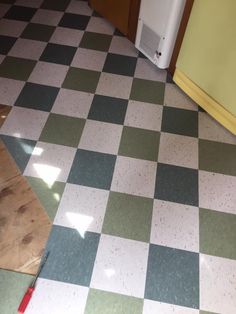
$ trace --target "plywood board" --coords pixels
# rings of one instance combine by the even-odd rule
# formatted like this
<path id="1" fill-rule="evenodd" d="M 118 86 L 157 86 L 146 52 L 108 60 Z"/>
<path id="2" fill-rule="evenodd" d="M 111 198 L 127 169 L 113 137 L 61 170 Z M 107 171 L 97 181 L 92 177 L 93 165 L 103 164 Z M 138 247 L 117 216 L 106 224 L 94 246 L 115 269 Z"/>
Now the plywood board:
<path id="1" fill-rule="evenodd" d="M 0 127 L 1 127 L 5 120 L 7 116 L 11 110 L 12 107 L 10 106 L 8 106 L 0 104 Z"/>
<path id="2" fill-rule="evenodd" d="M 35 274 L 38 268 L 42 254 L 48 238 L 51 227 L 50 219 L 26 180 L 21 174 L 15 163 L 2 142 L 0 140 L 0 268 L 26 273 L 31 274 Z"/>

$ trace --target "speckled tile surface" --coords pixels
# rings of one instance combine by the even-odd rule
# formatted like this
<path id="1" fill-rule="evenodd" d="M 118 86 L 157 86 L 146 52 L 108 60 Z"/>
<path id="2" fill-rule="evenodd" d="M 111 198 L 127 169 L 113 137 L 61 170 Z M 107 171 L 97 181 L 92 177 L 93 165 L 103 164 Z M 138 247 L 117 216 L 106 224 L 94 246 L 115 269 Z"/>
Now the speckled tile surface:
<path id="1" fill-rule="evenodd" d="M 133 44 L 109 23 L 90 8 L 86 0 L 0 0 L 0 104 L 8 106 L 9 115 L 3 114 L 0 136 L 45 208 L 54 225 L 46 247 L 51 253 L 39 280 L 26 314 L 235 314 L 236 303 L 236 138 L 209 116 L 176 86 L 167 71 L 158 69 L 135 48 Z M 31 278 L 0 269 L 0 314 L 15 314 L 20 300 Z"/>
<path id="2" fill-rule="evenodd" d="M 145 293 L 145 298 L 158 301 L 194 308 L 199 308 L 199 257 L 198 253 L 190 252 L 162 246 L 151 244 L 149 249 L 149 253 L 147 273 Z"/>

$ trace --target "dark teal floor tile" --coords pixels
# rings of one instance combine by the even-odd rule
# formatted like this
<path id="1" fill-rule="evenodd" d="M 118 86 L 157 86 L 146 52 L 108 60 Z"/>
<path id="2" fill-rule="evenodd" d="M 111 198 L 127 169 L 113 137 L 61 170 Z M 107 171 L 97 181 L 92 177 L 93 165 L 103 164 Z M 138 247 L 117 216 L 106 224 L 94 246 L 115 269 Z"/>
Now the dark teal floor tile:
<path id="1" fill-rule="evenodd" d="M 45 41 L 45 42 L 49 41 L 49 40 L 53 33 L 55 29 L 55 27 L 53 26 L 40 24 L 34 23 L 29 23 L 26 27 L 21 35 L 22 38 L 30 39 L 34 40 Z"/>
<path id="2" fill-rule="evenodd" d="M 90 119 L 95 120 L 112 123 L 119 124 L 123 124 L 124 122 L 126 112 L 128 104 L 128 100 L 98 95 L 95 95 L 92 103 L 88 117 Z"/>
<path id="3" fill-rule="evenodd" d="M 36 9 L 34 8 L 27 7 L 21 6 L 14 5 L 16 6 L 12 6 L 5 15 L 4 18 L 18 20 L 23 21 L 27 21 L 29 22 L 35 13 L 36 11 Z"/>
<path id="4" fill-rule="evenodd" d="M 198 206 L 198 170 L 176 166 L 158 163 L 157 170 L 155 192 L 155 198 L 167 201 L 180 203 L 194 206 Z"/>
<path id="5" fill-rule="evenodd" d="M 90 17 L 89 16 L 73 14 L 71 13 L 65 13 L 59 23 L 59 26 L 67 28 L 69 28 L 81 30 L 85 30 L 89 21 Z"/>
<path id="6" fill-rule="evenodd" d="M 9 136 L 5 135 L 1 135 L 0 137 L 4 143 L 17 165 L 21 171 L 23 173 L 32 153 L 34 148 L 36 144 L 36 141 Z"/>
<path id="7" fill-rule="evenodd" d="M 45 250 L 50 252 L 46 263 L 40 275 L 40 277 L 52 280 L 60 281 L 85 286 L 89 286 L 90 282 L 100 236 L 99 234 L 91 232 L 86 232 L 83 238 L 78 231 L 78 230 L 55 225 L 54 224 Z"/>
<path id="8" fill-rule="evenodd" d="M 163 110 L 161 131 L 171 133 L 182 135 L 196 137 L 198 137 L 198 112 L 189 110 L 175 108 L 164 106 Z"/>
<path id="9" fill-rule="evenodd" d="M 103 69 L 103 72 L 106 72 L 120 75 L 131 76 L 133 77 L 134 75 L 137 59 L 138 58 L 128 56 L 120 55 L 116 54 L 108 53 Z"/>
<path id="10" fill-rule="evenodd" d="M 76 51 L 76 47 L 67 46 L 65 45 L 61 45 L 49 43 L 44 50 L 40 58 L 40 61 L 50 62 L 58 64 L 69 65 L 71 64 L 73 58 Z"/>
<path id="11" fill-rule="evenodd" d="M 101 153 L 79 149 L 76 154 L 72 165 L 68 180 L 69 183 L 77 184 L 97 188 L 109 190 L 110 189 L 113 173 L 116 159 L 115 155 Z"/>
<path id="12" fill-rule="evenodd" d="M 70 0 L 44 0 L 41 6 L 41 8 L 51 10 L 61 11 L 65 11 L 70 2 Z"/>
<path id="13" fill-rule="evenodd" d="M 182 250 L 162 246 L 151 244 L 149 251 L 147 274 L 145 292 L 145 298 L 162 302 L 169 303 L 192 308 L 199 308 L 199 254 Z"/>
<path id="14" fill-rule="evenodd" d="M 17 39 L 18 38 L 13 37 L 0 35 L 0 54 L 7 55 L 10 50 L 14 44 Z"/>
<path id="15" fill-rule="evenodd" d="M 59 91 L 59 88 L 37 84 L 27 82 L 23 88 L 15 103 L 15 106 L 19 106 L 38 110 L 50 112 Z"/>

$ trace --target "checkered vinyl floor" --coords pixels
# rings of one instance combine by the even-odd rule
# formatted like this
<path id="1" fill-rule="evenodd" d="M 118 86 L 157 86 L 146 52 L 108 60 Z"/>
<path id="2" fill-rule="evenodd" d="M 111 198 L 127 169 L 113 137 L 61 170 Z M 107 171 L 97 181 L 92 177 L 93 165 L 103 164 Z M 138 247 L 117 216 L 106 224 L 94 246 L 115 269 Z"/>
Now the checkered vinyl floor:
<path id="1" fill-rule="evenodd" d="M 2 139 L 41 201 L 54 223 L 47 247 L 51 253 L 38 282 L 35 294 L 26 314 L 158 314 L 184 314 L 211 313 L 234 314 L 236 306 L 236 138 L 219 125 L 178 89 L 166 72 L 155 67 L 135 49 L 133 45 L 107 22 L 89 8 L 86 1 L 52 0 L 4 0 L 0 4 L 0 103 L 10 106 L 10 112 L 0 131 Z M 0 270 L 0 314 L 16 313 L 16 308 L 30 280 L 31 276 Z"/>

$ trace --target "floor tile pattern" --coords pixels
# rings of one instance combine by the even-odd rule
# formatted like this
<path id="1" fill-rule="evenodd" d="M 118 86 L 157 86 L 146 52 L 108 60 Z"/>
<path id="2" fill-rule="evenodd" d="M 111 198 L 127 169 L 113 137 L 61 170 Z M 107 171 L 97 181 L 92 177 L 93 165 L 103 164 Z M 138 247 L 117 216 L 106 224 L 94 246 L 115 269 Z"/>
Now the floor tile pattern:
<path id="1" fill-rule="evenodd" d="M 158 69 L 135 48 L 133 44 L 107 21 L 92 10 L 84 0 L 0 0 L 0 104 L 7 105 L 11 109 L 0 130 L 1 138 L 38 196 L 53 223 L 52 231 L 47 245 L 50 255 L 37 284 L 36 290 L 26 314 L 130 314 L 205 314 L 235 314 L 236 301 L 236 138 L 211 118 L 177 87 L 165 70 Z M 0 295 L 4 297 L 0 304 L 0 314 L 14 314 L 31 277 L 0 270 Z"/>

